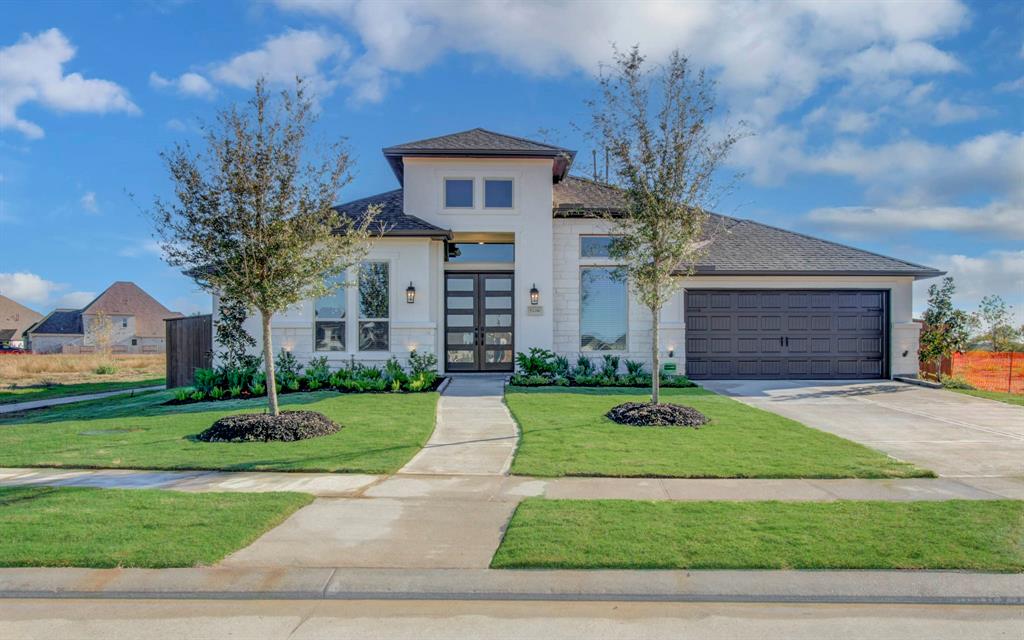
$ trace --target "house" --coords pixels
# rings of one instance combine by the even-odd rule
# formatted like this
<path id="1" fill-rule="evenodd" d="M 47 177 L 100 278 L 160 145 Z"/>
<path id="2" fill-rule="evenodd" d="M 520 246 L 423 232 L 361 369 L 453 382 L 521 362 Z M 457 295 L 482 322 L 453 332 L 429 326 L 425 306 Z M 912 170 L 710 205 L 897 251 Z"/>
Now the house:
<path id="1" fill-rule="evenodd" d="M 165 333 L 163 319 L 173 317 L 182 317 L 180 313 L 170 311 L 134 283 L 120 281 L 114 283 L 82 309 L 55 309 L 26 332 L 33 353 L 86 352 L 95 348 L 100 331 L 108 331 L 112 351 L 122 353 L 163 353 L 165 348 Z"/>
<path id="2" fill-rule="evenodd" d="M 0 295 L 0 347 L 9 347 L 20 348 L 24 347 L 23 332 L 43 317 L 41 314 L 7 297 Z"/>
<path id="3" fill-rule="evenodd" d="M 478 129 L 384 148 L 383 154 L 399 183 L 399 189 L 340 205 L 339 212 L 358 218 L 370 204 L 380 205 L 384 233 L 373 245 L 364 263 L 345 274 L 351 284 L 324 298 L 306 301 L 271 319 L 274 344 L 304 359 L 325 355 L 336 366 L 351 359 L 367 362 L 406 357 L 411 349 L 437 353 L 440 370 L 448 372 L 513 371 L 515 353 L 539 346 L 574 359 L 612 354 L 650 363 L 651 317 L 615 276 L 609 253 L 609 223 L 595 214 L 621 212 L 620 192 L 604 184 L 569 175 L 575 152 L 552 145 Z M 693 378 L 878 378 L 917 373 L 918 326 L 911 320 L 913 281 L 942 274 L 934 269 L 744 219 L 713 215 L 708 224 L 709 251 L 679 294 L 662 309 L 662 356 Z M 261 333 L 257 318 L 249 318 L 246 328 L 258 341 Z"/>

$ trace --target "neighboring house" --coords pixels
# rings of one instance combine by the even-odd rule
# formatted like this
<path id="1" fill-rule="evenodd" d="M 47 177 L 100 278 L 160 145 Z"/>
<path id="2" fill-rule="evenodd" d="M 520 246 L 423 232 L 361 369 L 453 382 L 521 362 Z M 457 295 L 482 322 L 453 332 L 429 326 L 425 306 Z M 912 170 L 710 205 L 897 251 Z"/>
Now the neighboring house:
<path id="1" fill-rule="evenodd" d="M 83 309 L 56 309 L 27 331 L 32 351 L 36 353 L 48 353 L 90 351 L 96 347 L 98 334 L 106 324 L 110 335 L 110 342 L 114 352 L 129 353 L 163 353 L 165 348 L 164 319 L 183 315 L 169 310 L 132 282 L 115 282 Z M 105 316 L 110 323 L 100 321 Z"/>
<path id="2" fill-rule="evenodd" d="M 400 185 L 399 189 L 338 206 L 341 213 L 358 218 L 370 204 L 380 204 L 384 235 L 374 242 L 365 263 L 346 274 L 353 284 L 328 297 L 297 305 L 272 319 L 275 347 L 290 350 L 302 360 L 324 355 L 336 366 L 351 359 L 380 362 L 394 356 L 403 360 L 411 349 L 435 352 L 442 371 L 512 371 L 516 352 L 538 346 L 572 358 L 610 354 L 650 362 L 651 324 L 649 313 L 614 276 L 614 263 L 608 258 L 609 222 L 597 216 L 622 211 L 620 192 L 604 184 L 568 175 L 575 152 L 526 139 L 478 129 L 385 148 L 383 152 Z M 918 326 L 911 320 L 913 281 L 942 274 L 934 269 L 747 220 L 713 214 L 708 225 L 709 251 L 678 295 L 663 308 L 661 344 L 666 357 L 693 378 L 878 378 L 917 373 Z M 261 328 L 254 317 L 245 326 L 258 341 Z"/>
<path id="3" fill-rule="evenodd" d="M 24 342 L 23 333 L 35 323 L 41 319 L 42 315 L 0 294 L 0 347 L 7 347 L 24 348 Z"/>

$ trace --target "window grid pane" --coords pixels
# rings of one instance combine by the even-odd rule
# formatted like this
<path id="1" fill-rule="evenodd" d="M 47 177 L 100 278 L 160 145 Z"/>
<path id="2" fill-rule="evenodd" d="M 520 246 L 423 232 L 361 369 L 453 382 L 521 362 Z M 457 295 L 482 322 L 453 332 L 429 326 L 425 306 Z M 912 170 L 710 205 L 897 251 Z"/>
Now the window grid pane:
<path id="1" fill-rule="evenodd" d="M 445 208 L 473 208 L 473 180 L 469 179 L 445 179 Z"/>
<path id="2" fill-rule="evenodd" d="M 581 351 L 596 351 L 625 350 L 628 318 L 627 286 L 624 280 L 617 276 L 615 268 L 587 268 L 581 270 L 580 307 Z"/>
<path id="3" fill-rule="evenodd" d="M 314 351 L 344 351 L 346 347 L 346 337 L 347 289 L 344 285 L 346 280 L 344 272 L 328 280 L 329 285 L 336 287 L 332 293 L 314 301 Z"/>
<path id="4" fill-rule="evenodd" d="M 485 182 L 485 208 L 512 208 L 513 204 L 513 181 L 510 179 L 487 179 Z"/>
<path id="5" fill-rule="evenodd" d="M 607 258 L 611 257 L 611 248 L 617 236 L 580 236 L 580 258 Z"/>

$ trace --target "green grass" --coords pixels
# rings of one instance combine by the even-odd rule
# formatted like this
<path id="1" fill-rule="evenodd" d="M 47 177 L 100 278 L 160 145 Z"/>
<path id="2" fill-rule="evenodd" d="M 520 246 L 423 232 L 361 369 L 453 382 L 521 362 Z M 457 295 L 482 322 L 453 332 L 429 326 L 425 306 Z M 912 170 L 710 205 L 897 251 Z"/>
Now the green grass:
<path id="1" fill-rule="evenodd" d="M 949 569 L 1010 572 L 1024 572 L 1024 501 L 879 502 L 875 501 L 805 502 L 662 502 L 611 500 L 547 500 L 533 497 L 520 504 L 493 559 L 492 568 L 625 569 Z"/>
<path id="2" fill-rule="evenodd" d="M 949 389 L 949 390 L 981 398 L 998 401 L 1013 405 L 1024 406 L 1024 394 L 1013 394 L 1006 392 L 999 392 L 980 390 L 956 389 Z"/>
<path id="3" fill-rule="evenodd" d="M 161 406 L 172 394 L 166 391 L 127 397 L 123 396 L 34 411 L 0 419 L 0 467 L 27 467 L 31 466 L 105 468 L 192 469 L 389 473 L 398 469 L 422 448 L 433 429 L 438 393 L 398 394 L 340 394 L 334 391 L 283 395 L 282 408 L 320 411 L 344 427 L 333 435 L 294 442 L 249 443 L 205 443 L 192 438 L 220 417 L 232 413 L 263 411 L 264 400 L 240 400 L 173 406 Z"/>
<path id="4" fill-rule="evenodd" d="M 187 493 L 170 491 L 37 487 L 0 488 L 0 567 L 188 567 L 215 563 L 230 553 L 247 545 L 313 499 L 311 495 L 298 493 Z"/>
<path id="5" fill-rule="evenodd" d="M 165 378 L 153 378 L 144 380 L 128 381 L 98 382 L 66 384 L 57 384 L 45 386 L 34 386 L 0 389 L 0 404 L 4 404 L 33 401 L 111 391 L 165 385 Z"/>
<path id="6" fill-rule="evenodd" d="M 874 478 L 931 476 L 935 474 L 892 459 L 881 452 L 699 388 L 662 390 L 663 401 L 693 406 L 711 418 L 711 423 L 699 429 L 625 426 L 614 423 L 603 415 L 612 407 L 625 401 L 648 401 L 643 391 L 623 389 L 510 388 L 506 391 L 506 403 L 522 428 L 522 438 L 512 466 L 514 474 L 551 477 L 570 476 L 769 478 Z"/>

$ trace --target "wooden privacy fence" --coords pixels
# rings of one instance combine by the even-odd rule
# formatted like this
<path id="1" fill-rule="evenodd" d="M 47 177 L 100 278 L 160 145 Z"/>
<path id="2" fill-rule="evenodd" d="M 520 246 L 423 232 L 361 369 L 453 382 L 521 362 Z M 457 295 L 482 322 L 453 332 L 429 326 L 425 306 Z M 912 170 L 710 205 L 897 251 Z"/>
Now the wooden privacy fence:
<path id="1" fill-rule="evenodd" d="M 194 371 L 198 368 L 211 368 L 213 359 L 212 342 L 213 333 L 212 314 L 169 319 L 165 319 L 166 335 L 166 375 L 168 388 L 188 386 L 193 383 Z"/>
<path id="2" fill-rule="evenodd" d="M 977 389 L 1024 394 L 1024 352 L 1004 352 L 970 351 L 962 353 L 955 353 L 952 358 L 944 358 L 941 365 L 941 374 L 962 378 Z M 926 373 L 936 374 L 933 363 L 922 363 L 921 370 Z"/>

